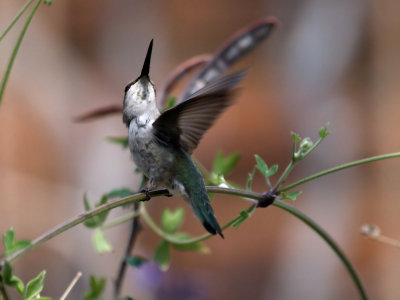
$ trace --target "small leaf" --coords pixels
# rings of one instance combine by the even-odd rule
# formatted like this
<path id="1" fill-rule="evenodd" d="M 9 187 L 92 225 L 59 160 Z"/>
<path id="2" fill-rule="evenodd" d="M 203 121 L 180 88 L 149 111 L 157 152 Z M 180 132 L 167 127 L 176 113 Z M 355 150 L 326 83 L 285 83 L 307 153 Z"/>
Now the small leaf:
<path id="1" fill-rule="evenodd" d="M 168 99 L 164 109 L 165 110 L 169 109 L 175 106 L 176 100 L 177 100 L 176 97 L 172 97 L 168 98 Z"/>
<path id="2" fill-rule="evenodd" d="M 84 206 L 84 207 L 86 211 L 88 211 L 92 209 L 92 207 L 88 199 L 87 194 L 85 191 L 83 198 Z"/>
<path id="3" fill-rule="evenodd" d="M 44 4 L 50 6 L 53 2 L 53 0 L 44 0 Z"/>
<path id="4" fill-rule="evenodd" d="M 46 272 L 44 269 L 39 275 L 27 283 L 24 293 L 24 299 L 30 299 L 34 297 L 40 293 L 42 291 L 46 274 Z"/>
<path id="5" fill-rule="evenodd" d="M 96 228 L 94 233 L 93 236 L 93 241 L 96 252 L 100 254 L 111 252 L 113 251 L 113 249 L 111 245 L 108 241 L 104 233 L 100 228 Z"/>
<path id="6" fill-rule="evenodd" d="M 270 177 L 274 175 L 278 170 L 278 165 L 274 164 L 276 165 L 271 166 L 271 167 L 268 171 L 266 175 L 266 177 Z"/>
<path id="7" fill-rule="evenodd" d="M 319 131 L 319 135 L 321 139 L 325 138 L 329 133 L 328 129 L 329 123 L 326 124 L 326 125 L 322 127 Z"/>
<path id="8" fill-rule="evenodd" d="M 11 250 L 14 243 L 15 236 L 15 232 L 13 228 L 11 228 L 4 234 L 3 235 L 3 244 L 6 250 L 6 253 L 9 250 Z"/>
<path id="9" fill-rule="evenodd" d="M 136 256 L 132 256 L 125 258 L 125 261 L 129 266 L 137 268 L 141 267 L 144 264 L 148 262 L 148 259 L 144 257 L 135 255 Z"/>
<path id="10" fill-rule="evenodd" d="M 256 153 L 255 158 L 257 163 L 256 167 L 261 173 L 261 175 L 262 173 L 265 177 L 268 171 L 268 167 L 264 160 L 259 156 Z"/>
<path id="11" fill-rule="evenodd" d="M 281 193 L 281 197 L 284 199 L 286 199 L 294 201 L 296 200 L 297 196 L 301 194 L 303 192 L 301 191 L 295 191 L 293 192 L 292 192 L 288 194 L 287 194 L 283 192 Z"/>
<path id="12" fill-rule="evenodd" d="M 96 278 L 93 274 L 90 278 L 90 290 L 84 293 L 84 299 L 87 300 L 101 300 L 103 299 L 102 295 L 105 289 L 106 283 L 106 278 L 104 277 Z"/>
<path id="13" fill-rule="evenodd" d="M 248 176 L 246 184 L 246 188 L 247 190 L 251 190 L 251 187 L 254 176 L 256 171 L 256 167 L 254 167 L 251 173 L 248 174 Z"/>
<path id="14" fill-rule="evenodd" d="M 122 146 L 124 149 L 129 147 L 129 141 L 128 137 L 109 137 L 105 138 L 111 143 L 113 143 Z"/>
<path id="15" fill-rule="evenodd" d="M 170 246 L 168 242 L 164 240 L 160 242 L 160 243 L 157 247 L 154 254 L 153 259 L 158 265 L 162 271 L 167 271 L 169 267 L 170 263 Z"/>
<path id="16" fill-rule="evenodd" d="M 238 162 L 240 158 L 240 154 L 237 152 L 231 154 L 224 157 L 222 151 L 219 151 L 216 156 L 213 163 L 212 172 L 218 175 L 226 175 L 228 174 L 234 169 Z"/>
<path id="17" fill-rule="evenodd" d="M 97 217 L 99 226 L 103 224 L 105 221 L 110 211 L 109 210 L 98 214 Z M 98 203 L 96 203 L 96 207 L 98 207 L 107 203 L 109 199 L 107 195 L 103 195 Z"/>
<path id="18" fill-rule="evenodd" d="M 24 284 L 21 279 L 14 275 L 13 275 L 11 279 L 12 284 L 10 285 L 14 287 L 15 287 L 16 290 L 22 297 L 24 293 Z"/>
<path id="19" fill-rule="evenodd" d="M 185 244 L 171 244 L 174 249 L 180 251 L 193 251 L 198 252 L 204 254 L 208 254 L 211 252 L 209 248 L 202 243 L 200 242 L 193 242 L 195 243 Z M 176 240 L 184 241 L 192 238 L 192 236 L 187 233 L 181 232 L 179 232 L 175 234 L 173 236 Z"/>
<path id="20" fill-rule="evenodd" d="M 165 209 L 162 214 L 162 220 L 161 218 L 163 230 L 168 233 L 173 233 L 177 231 L 181 226 L 183 222 L 184 211 L 183 207 L 179 207 L 174 211 L 170 211 L 169 209 Z"/>
<path id="21" fill-rule="evenodd" d="M 237 219 L 232 225 L 232 227 L 237 228 L 249 217 L 249 213 L 246 210 L 242 210 L 239 215 Z"/>
<path id="22" fill-rule="evenodd" d="M 16 251 L 24 248 L 30 245 L 32 243 L 28 240 L 23 239 L 21 240 L 17 240 L 19 241 L 15 242 L 12 249 L 14 250 L 12 251 Z"/>
<path id="23" fill-rule="evenodd" d="M 3 269 L 1 273 L 2 276 L 1 276 L 3 280 L 6 285 L 12 285 L 12 281 L 13 271 L 11 264 L 7 261 L 5 261 L 4 264 Z"/>
<path id="24" fill-rule="evenodd" d="M 84 223 L 86 227 L 93 228 L 101 226 L 105 221 L 108 215 L 109 211 L 105 211 L 86 220 L 85 221 Z M 108 199 L 108 195 L 103 195 L 100 200 L 96 203 L 95 207 L 98 207 L 107 203 Z M 84 196 L 84 202 L 85 208 L 86 210 L 91 209 L 92 209 L 90 204 L 87 198 L 86 193 Z"/>
<path id="25" fill-rule="evenodd" d="M 114 198 L 123 198 L 131 195 L 135 193 L 134 192 L 127 188 L 117 188 L 119 189 L 114 189 L 110 191 L 107 195 L 107 196 L 109 199 Z"/>

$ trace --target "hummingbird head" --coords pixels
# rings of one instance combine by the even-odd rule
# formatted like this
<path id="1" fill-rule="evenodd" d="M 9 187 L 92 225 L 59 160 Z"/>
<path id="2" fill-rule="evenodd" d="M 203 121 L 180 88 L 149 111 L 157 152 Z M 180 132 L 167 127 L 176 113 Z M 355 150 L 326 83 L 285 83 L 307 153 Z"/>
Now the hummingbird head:
<path id="1" fill-rule="evenodd" d="M 123 105 L 123 122 L 128 126 L 133 118 L 137 117 L 147 112 L 150 112 L 151 108 L 156 107 L 155 89 L 154 85 L 150 79 L 149 74 L 153 40 L 151 40 L 140 76 L 135 80 L 129 83 L 125 88 L 125 95 Z"/>

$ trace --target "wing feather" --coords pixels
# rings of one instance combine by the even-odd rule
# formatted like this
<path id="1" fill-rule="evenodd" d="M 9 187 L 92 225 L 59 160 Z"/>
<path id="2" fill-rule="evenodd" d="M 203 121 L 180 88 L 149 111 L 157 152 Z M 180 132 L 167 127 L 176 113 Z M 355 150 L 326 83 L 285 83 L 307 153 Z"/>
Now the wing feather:
<path id="1" fill-rule="evenodd" d="M 240 82 L 244 76 L 244 72 L 238 72 L 231 75 L 225 76 L 211 83 L 198 91 L 176 106 L 162 113 L 153 124 L 154 133 L 157 142 L 163 145 L 173 145 L 182 147 L 186 152 L 191 153 L 197 146 L 203 135 L 207 131 L 222 112 L 228 107 L 233 104 L 233 99 L 236 92 L 232 89 Z"/>

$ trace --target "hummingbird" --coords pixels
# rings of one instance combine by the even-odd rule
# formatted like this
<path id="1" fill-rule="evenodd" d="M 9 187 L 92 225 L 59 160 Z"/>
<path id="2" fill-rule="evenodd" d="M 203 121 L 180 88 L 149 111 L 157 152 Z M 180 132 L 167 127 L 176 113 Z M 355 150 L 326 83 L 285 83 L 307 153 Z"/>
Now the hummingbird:
<path id="1" fill-rule="evenodd" d="M 220 78 L 206 85 L 186 98 L 179 104 L 161 113 L 157 106 L 155 87 L 149 76 L 151 56 L 154 43 L 151 39 L 140 76 L 126 86 L 123 104 L 123 122 L 128 128 L 129 148 L 134 162 L 148 179 L 147 187 L 143 190 L 150 199 L 149 191 L 158 187 L 166 187 L 171 194 L 179 194 L 192 209 L 207 231 L 214 235 L 218 233 L 223 239 L 222 231 L 214 214 L 206 189 L 203 177 L 191 157 L 192 152 L 197 146 L 204 133 L 208 130 L 220 114 L 228 107 L 233 104 L 233 100 L 235 93 L 234 89 L 243 78 L 245 72 L 239 72 Z"/>

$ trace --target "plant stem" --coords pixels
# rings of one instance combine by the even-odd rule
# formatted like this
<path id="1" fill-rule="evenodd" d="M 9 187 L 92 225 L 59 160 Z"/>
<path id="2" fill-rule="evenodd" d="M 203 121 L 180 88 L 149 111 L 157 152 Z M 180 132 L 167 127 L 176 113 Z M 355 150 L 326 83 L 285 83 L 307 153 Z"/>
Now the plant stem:
<path id="1" fill-rule="evenodd" d="M 8 80 L 14 61 L 19 49 L 22 42 L 24 36 L 31 21 L 39 6 L 41 2 L 41 0 L 37 0 L 32 10 L 28 16 L 26 21 L 17 40 L 9 61 L 3 78 L 0 87 L 0 104 L 1 104 L 5 89 Z"/>
<path id="2" fill-rule="evenodd" d="M 0 282 L 0 292 L 4 299 L 5 300 L 9 300 L 9 298 L 6 290 L 2 282 Z"/>
<path id="3" fill-rule="evenodd" d="M 50 239 L 96 215 L 116 207 L 145 200 L 147 195 L 139 193 L 120 199 L 111 201 L 90 211 L 85 212 L 59 225 L 36 239 L 27 247 L 16 252 L 7 258 L 7 262 L 12 262 Z M 365 292 L 357 275 L 350 263 L 337 245 L 322 228 L 303 213 L 291 206 L 280 200 L 275 200 L 274 205 L 289 212 L 301 220 L 305 223 L 326 241 L 331 248 L 338 256 L 345 266 L 356 285 L 362 299 L 367 299 Z M 140 212 L 143 218 L 155 232 L 172 243 L 179 244 L 188 244 L 198 242 L 206 239 L 212 236 L 211 234 L 206 234 L 198 237 L 185 240 L 177 240 L 173 235 L 169 235 L 165 233 L 160 229 L 146 212 L 144 205 L 141 205 Z M 228 194 L 260 201 L 264 199 L 262 194 L 249 191 L 238 190 L 229 188 L 213 187 L 208 187 L 208 192 Z M 151 196 L 154 197 L 170 194 L 167 189 L 150 191 Z M 223 226 L 222 229 L 225 229 L 230 226 L 241 217 L 237 216 Z M 254 208 L 254 203 L 246 210 L 249 214 Z"/>
<path id="4" fill-rule="evenodd" d="M 146 195 L 142 193 L 138 193 L 133 195 L 116 200 L 113 200 L 105 204 L 95 208 L 91 210 L 80 214 L 76 217 L 72 218 L 65 222 L 60 224 L 32 241 L 30 245 L 14 253 L 6 258 L 9 263 L 13 262 L 25 254 L 49 240 L 71 228 L 98 214 L 120 206 L 136 202 L 142 201 L 146 199 Z M 168 189 L 161 189 L 159 190 L 151 191 L 150 194 L 153 197 L 164 195 L 168 195 Z M 0 261 L 0 266 L 2 263 Z"/>
<path id="5" fill-rule="evenodd" d="M 144 203 L 141 203 L 140 211 L 143 219 L 150 227 L 154 232 L 162 238 L 170 243 L 177 245 L 186 245 L 200 242 L 205 240 L 214 236 L 213 234 L 207 233 L 197 237 L 189 238 L 184 240 L 176 238 L 173 234 L 169 234 L 165 232 L 158 226 L 147 212 L 146 208 Z M 223 231 L 229 227 L 239 219 L 241 218 L 241 216 L 237 216 L 220 227 Z M 246 209 L 247 212 L 250 213 L 254 210 L 254 204 Z M 211 192 L 210 190 L 207 191 Z"/>
<path id="6" fill-rule="evenodd" d="M 273 192 L 278 194 L 277 192 L 281 184 L 282 185 L 286 180 L 288 175 L 290 174 L 294 167 L 296 163 L 295 163 L 292 159 L 288 165 L 285 170 L 280 177 L 275 186 L 272 190 Z"/>
<path id="7" fill-rule="evenodd" d="M 5 36 L 11 29 L 19 19 L 26 10 L 31 4 L 34 0 L 28 0 L 25 4 L 19 11 L 15 17 L 14 17 L 6 28 L 2 33 L 0 36 L 0 42 Z"/>
<path id="8" fill-rule="evenodd" d="M 117 300 L 119 297 L 122 284 L 124 279 L 127 266 L 126 258 L 130 256 L 140 231 L 141 231 L 142 227 L 139 221 L 140 214 L 138 213 L 139 207 L 139 203 L 137 202 L 133 204 L 133 211 L 135 215 L 132 220 L 130 233 L 129 235 L 128 242 L 126 246 L 124 255 L 121 260 L 119 269 L 117 275 L 117 277 L 114 283 L 114 299 Z M 142 174 L 142 179 L 139 188 L 140 191 L 145 187 L 146 181 L 146 177 Z"/>
<path id="9" fill-rule="evenodd" d="M 381 160 L 393 158 L 400 157 L 400 152 L 394 152 L 396 153 L 385 154 L 367 158 L 352 162 L 344 164 L 338 166 L 315 174 L 298 181 L 283 188 L 278 191 L 279 193 L 287 191 L 305 183 L 320 177 L 333 173 L 338 171 L 356 166 Z"/>
<path id="10" fill-rule="evenodd" d="M 367 296 L 365 291 L 359 278 L 355 270 L 343 252 L 340 248 L 329 235 L 326 231 L 322 229 L 319 225 L 306 215 L 294 207 L 280 200 L 276 200 L 273 205 L 282 209 L 288 212 L 296 217 L 306 224 L 324 240 L 336 254 L 343 264 L 351 277 L 354 283 L 357 288 L 359 295 L 361 299 L 366 300 Z"/>
<path id="11" fill-rule="evenodd" d="M 116 226 L 120 225 L 128 221 L 129 221 L 135 217 L 140 215 L 139 211 L 132 211 L 129 213 L 125 214 L 110 221 L 103 225 L 102 224 L 102 229 L 109 229 Z"/>

